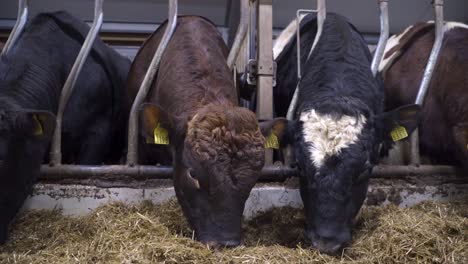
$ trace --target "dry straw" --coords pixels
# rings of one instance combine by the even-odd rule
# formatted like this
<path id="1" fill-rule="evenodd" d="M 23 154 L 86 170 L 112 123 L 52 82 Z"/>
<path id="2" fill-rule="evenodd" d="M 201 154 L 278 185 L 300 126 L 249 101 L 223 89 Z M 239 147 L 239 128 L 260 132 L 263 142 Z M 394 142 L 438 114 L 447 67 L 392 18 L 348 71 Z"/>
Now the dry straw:
<path id="1" fill-rule="evenodd" d="M 172 201 L 163 205 L 154 205 L 148 202 L 135 206 L 114 203 L 101 207 L 88 216 L 78 218 L 64 217 L 57 211 L 33 211 L 19 216 L 13 227 L 10 242 L 0 248 L 0 263 L 209 263 L 468 263 L 468 211 L 467 200 L 459 202 L 443 203 L 423 203 L 412 208 L 402 209 L 392 205 L 381 208 L 364 208 L 356 224 L 353 244 L 338 257 L 332 257 L 320 254 L 308 248 L 302 239 L 303 215 L 300 210 L 289 208 L 276 209 L 263 214 L 245 224 L 245 246 L 232 249 L 213 251 L 191 239 L 193 234 L 187 225 L 176 202 Z"/>

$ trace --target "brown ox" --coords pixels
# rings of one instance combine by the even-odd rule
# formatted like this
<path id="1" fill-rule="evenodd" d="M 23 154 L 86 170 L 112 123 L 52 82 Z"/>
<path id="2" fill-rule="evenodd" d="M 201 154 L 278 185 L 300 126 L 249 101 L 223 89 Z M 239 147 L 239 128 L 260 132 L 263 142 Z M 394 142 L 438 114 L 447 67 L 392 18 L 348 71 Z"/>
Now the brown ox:
<path id="1" fill-rule="evenodd" d="M 195 16 L 181 16 L 178 20 L 176 30 L 163 55 L 156 79 L 147 98 L 148 103 L 143 106 L 141 114 L 142 132 L 140 139 L 154 141 L 154 131 L 164 127 L 168 132 L 174 169 L 174 182 L 176 194 L 184 213 L 195 232 L 197 239 L 207 244 L 215 246 L 237 246 L 241 240 L 241 219 L 246 199 L 257 180 L 264 163 L 264 137 L 261 131 L 271 131 L 267 129 L 260 129 L 255 114 L 244 108 L 238 106 L 238 99 L 231 72 L 226 63 L 228 49 L 215 26 L 206 19 Z M 130 71 L 129 84 L 130 93 L 134 98 L 162 36 L 165 23 L 144 44 L 137 55 Z M 140 153 L 142 162 L 151 164 L 160 163 L 170 157 L 161 157 L 164 150 L 153 145 L 139 144 L 144 148 Z M 284 123 L 271 121 L 264 124 L 266 127 L 275 125 L 275 129 Z"/>
<path id="2" fill-rule="evenodd" d="M 426 98 L 424 103 L 420 128 L 420 142 L 421 154 L 428 156 L 434 163 L 459 165 L 468 168 L 468 39 L 468 26 L 452 22 L 445 25 L 446 30 L 442 48 Z M 434 23 L 419 23 L 406 29 L 402 34 L 394 36 L 389 40 L 384 57 L 380 67 L 385 84 L 386 102 L 386 108 L 391 109 L 406 104 L 414 102 L 417 94 L 418 90 L 434 40 Z"/>

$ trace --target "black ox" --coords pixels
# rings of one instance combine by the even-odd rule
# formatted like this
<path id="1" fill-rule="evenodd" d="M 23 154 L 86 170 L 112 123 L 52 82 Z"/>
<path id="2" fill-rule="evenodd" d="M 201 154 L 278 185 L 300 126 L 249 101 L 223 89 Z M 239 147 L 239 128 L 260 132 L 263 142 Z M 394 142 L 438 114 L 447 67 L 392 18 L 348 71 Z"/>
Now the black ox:
<path id="1" fill-rule="evenodd" d="M 7 55 L 0 57 L 0 159 L 4 161 L 0 166 L 0 244 L 6 242 L 8 226 L 30 192 L 33 184 L 39 174 L 40 165 L 45 159 L 55 124 L 55 117 L 62 88 L 81 47 L 89 28 L 86 24 L 63 12 L 39 14 L 29 22 L 17 43 Z M 126 118 L 124 85 L 131 61 L 122 57 L 98 39 L 94 44 L 89 56 L 78 79 L 64 114 L 62 137 L 63 163 L 100 164 L 104 162 L 115 162 L 121 157 L 124 140 Z"/>
<path id="2" fill-rule="evenodd" d="M 412 104 L 384 114 L 384 91 L 381 81 L 373 77 L 370 68 L 372 58 L 364 40 L 356 28 L 343 17 L 335 14 L 328 14 L 324 26 L 322 35 L 311 57 L 306 60 L 317 31 L 317 21 L 314 15 L 308 15 L 301 22 L 301 43 L 302 79 L 299 86 L 299 98 L 293 122 L 289 123 L 286 139 L 294 148 L 294 155 L 300 178 L 300 188 L 306 218 L 305 237 L 316 248 L 327 253 L 338 253 L 351 239 L 352 222 L 361 207 L 366 196 L 369 176 L 372 168 L 378 161 L 380 151 L 391 145 L 392 141 L 390 133 L 396 126 L 403 127 L 409 133 L 415 127 L 420 109 Z M 296 37 L 286 32 L 276 41 L 275 56 L 278 67 L 277 82 L 274 92 L 274 103 L 276 116 L 285 116 L 296 87 L 297 66 Z"/>

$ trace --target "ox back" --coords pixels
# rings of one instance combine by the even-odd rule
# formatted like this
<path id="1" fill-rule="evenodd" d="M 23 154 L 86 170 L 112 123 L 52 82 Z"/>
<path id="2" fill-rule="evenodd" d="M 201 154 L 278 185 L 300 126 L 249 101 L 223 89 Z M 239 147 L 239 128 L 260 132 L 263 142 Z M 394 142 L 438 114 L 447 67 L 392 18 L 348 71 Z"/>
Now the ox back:
<path id="1" fill-rule="evenodd" d="M 461 165 L 468 171 L 468 26 L 460 23 L 448 22 L 444 25 L 446 29 L 439 58 L 425 99 L 419 133 L 421 154 L 430 158 L 432 162 L 439 164 Z M 380 67 L 381 73 L 384 78 L 386 99 L 386 108 L 392 108 L 415 101 L 426 64 L 434 42 L 434 23 L 418 23 L 408 28 L 402 33 L 391 38 L 385 52 L 384 59 Z"/>
<path id="2" fill-rule="evenodd" d="M 0 58 L 0 159 L 4 160 L 0 168 L 0 243 L 6 240 L 8 225 L 31 190 L 32 185 L 38 176 L 41 163 L 47 160 L 48 149 L 55 124 L 55 115 L 58 107 L 61 90 L 83 43 L 89 28 L 85 23 L 64 12 L 41 14 L 32 19 L 26 26 L 15 47 L 7 54 Z M 125 103 L 125 94 L 124 84 L 131 62 L 117 53 L 97 38 L 78 79 L 64 114 L 62 137 L 63 163 L 92 164 L 101 164 L 105 162 L 117 162 L 122 155 L 125 138 L 127 111 L 124 107 Z"/>
<path id="3" fill-rule="evenodd" d="M 381 82 L 373 77 L 370 67 L 372 58 L 365 42 L 361 35 L 345 18 L 329 12 L 326 19 L 321 37 L 315 49 L 307 61 L 307 57 L 317 31 L 317 21 L 314 15 L 307 15 L 301 23 L 302 77 L 299 86 L 299 96 L 294 121 L 289 124 L 288 140 L 294 148 L 295 161 L 298 168 L 300 179 L 300 189 L 306 217 L 305 237 L 311 242 L 313 246 L 326 253 L 336 253 L 351 240 L 352 221 L 359 210 L 366 196 L 368 180 L 372 167 L 378 160 L 380 146 L 389 140 L 388 134 L 398 118 L 399 111 L 383 114 L 384 93 Z M 278 115 L 285 115 L 296 86 L 296 39 L 291 36 L 291 40 L 277 57 L 278 72 L 275 90 L 275 110 Z M 409 107 L 413 113 L 407 116 L 414 117 L 415 107 Z"/>
<path id="4" fill-rule="evenodd" d="M 241 221 L 245 202 L 258 178 L 264 163 L 264 139 L 262 132 L 273 126 L 275 122 L 266 122 L 266 126 L 261 130 L 254 113 L 245 108 L 239 107 L 237 91 L 234 85 L 233 76 L 226 63 L 228 49 L 215 26 L 206 19 L 195 16 L 181 16 L 178 20 L 176 29 L 163 55 L 156 79 L 147 98 L 148 103 L 143 105 L 141 115 L 142 132 L 141 139 L 158 143 L 157 139 L 161 134 L 161 129 L 167 130 L 171 148 L 174 171 L 174 185 L 178 200 L 188 221 L 194 230 L 197 239 L 211 246 L 237 246 L 241 240 Z M 135 95 L 161 38 L 162 32 L 165 24 L 149 38 L 139 52 L 132 66 L 129 79 L 130 94 Z M 153 162 L 170 157 L 153 156 L 142 159 Z M 155 147 L 141 144 L 145 147 Z M 140 151 L 147 154 L 152 152 Z"/>

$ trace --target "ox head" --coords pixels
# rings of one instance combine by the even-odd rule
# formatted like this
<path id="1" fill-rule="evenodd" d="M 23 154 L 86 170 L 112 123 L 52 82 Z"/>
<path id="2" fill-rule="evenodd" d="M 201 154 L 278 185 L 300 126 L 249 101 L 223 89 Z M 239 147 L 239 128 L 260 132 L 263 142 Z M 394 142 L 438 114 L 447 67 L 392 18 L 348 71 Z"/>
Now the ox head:
<path id="1" fill-rule="evenodd" d="M 174 155 L 174 184 L 178 200 L 199 241 L 215 247 L 232 247 L 241 244 L 241 221 L 245 203 L 253 187 L 257 181 L 264 163 L 264 149 L 265 139 L 263 134 L 277 133 L 280 137 L 286 122 L 282 119 L 264 122 L 259 126 L 255 114 L 247 109 L 240 107 L 209 104 L 197 111 L 188 121 L 184 121 L 183 135 L 178 135 L 176 124 L 172 124 L 164 120 L 175 120 L 174 116 L 168 119 L 168 114 L 155 105 L 145 104 L 143 108 L 143 126 L 148 136 L 152 136 L 155 128 L 162 125 L 169 133 Z"/>
<path id="2" fill-rule="evenodd" d="M 323 114 L 313 109 L 301 112 L 298 121 L 290 125 L 293 137 L 289 137 L 295 149 L 295 158 L 300 178 L 301 185 L 300 190 L 304 205 L 306 220 L 305 238 L 316 248 L 323 252 L 330 254 L 338 253 L 351 239 L 352 223 L 366 197 L 368 182 L 372 167 L 377 163 L 380 151 L 384 145 L 390 145 L 392 141 L 391 134 L 396 128 L 409 134 L 416 128 L 420 110 L 418 106 L 409 106 L 376 116 L 336 114 Z"/>

